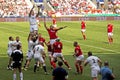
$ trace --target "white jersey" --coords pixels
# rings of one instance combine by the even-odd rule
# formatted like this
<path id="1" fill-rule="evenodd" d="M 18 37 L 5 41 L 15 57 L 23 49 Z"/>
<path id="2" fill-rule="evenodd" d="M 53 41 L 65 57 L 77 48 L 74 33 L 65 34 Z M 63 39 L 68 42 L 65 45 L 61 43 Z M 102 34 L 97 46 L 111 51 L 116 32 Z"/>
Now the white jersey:
<path id="1" fill-rule="evenodd" d="M 28 51 L 32 51 L 34 47 L 36 44 L 36 43 L 31 40 L 28 42 Z"/>
<path id="2" fill-rule="evenodd" d="M 29 19 L 30 25 L 37 25 L 37 22 L 35 14 L 33 17 L 32 14 L 30 18 L 29 16 Z"/>
<path id="3" fill-rule="evenodd" d="M 17 48 L 17 45 L 22 45 L 21 41 L 16 42 L 18 41 L 14 41 L 14 50 L 18 49 Z"/>
<path id="4" fill-rule="evenodd" d="M 99 68 L 98 60 L 100 59 L 96 56 L 90 56 L 85 60 L 90 64 L 91 68 L 97 68 L 98 67 Z"/>
<path id="5" fill-rule="evenodd" d="M 41 57 L 42 55 L 43 50 L 44 52 L 44 47 L 41 45 L 36 45 L 34 49 L 35 53 L 34 52 L 34 57 Z"/>
<path id="6" fill-rule="evenodd" d="M 12 52 L 14 50 L 13 43 L 14 45 L 14 41 L 9 41 L 8 44 L 8 52 Z"/>

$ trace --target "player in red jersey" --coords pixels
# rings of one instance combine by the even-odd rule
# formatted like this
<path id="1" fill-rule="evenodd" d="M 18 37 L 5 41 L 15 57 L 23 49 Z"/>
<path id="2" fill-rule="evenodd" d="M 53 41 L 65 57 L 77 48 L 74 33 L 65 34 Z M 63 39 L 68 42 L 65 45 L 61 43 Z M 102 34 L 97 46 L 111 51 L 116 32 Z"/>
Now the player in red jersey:
<path id="1" fill-rule="evenodd" d="M 51 47 L 50 40 L 47 44 L 47 49 L 50 62 L 50 63 L 52 67 L 52 62 L 53 58 L 52 55 L 53 51 Z"/>
<path id="2" fill-rule="evenodd" d="M 45 38 L 43 38 L 41 33 L 39 33 L 38 36 L 39 42 L 43 44 L 41 45 L 44 46 L 44 44 L 47 44 L 45 40 Z"/>
<path id="3" fill-rule="evenodd" d="M 86 28 L 86 24 L 83 20 L 81 23 L 81 29 L 82 35 L 84 39 L 85 41 L 86 39 L 86 35 L 85 34 Z"/>
<path id="4" fill-rule="evenodd" d="M 73 46 L 74 44 L 74 48 L 75 47 L 73 56 L 77 57 L 76 58 L 75 64 L 78 75 L 80 72 L 82 74 L 83 73 L 83 69 L 82 64 L 84 60 L 84 56 L 80 47 L 78 43 L 79 42 L 74 42 Z"/>
<path id="5" fill-rule="evenodd" d="M 52 25 L 51 24 L 49 29 L 46 25 L 46 21 L 44 16 L 44 26 L 48 32 L 50 39 L 50 44 L 52 45 L 58 37 L 57 35 L 57 31 L 61 30 L 62 29 L 67 27 L 67 26 L 56 28 Z"/>
<path id="6" fill-rule="evenodd" d="M 68 68 L 68 69 L 72 69 L 71 68 L 68 63 L 64 58 L 64 57 L 62 53 L 63 45 L 61 41 L 60 43 L 60 39 L 56 39 L 56 41 L 53 45 L 53 59 L 52 64 L 53 68 L 56 68 L 56 64 L 55 63 L 57 60 L 57 58 L 60 58 Z"/>
<path id="7" fill-rule="evenodd" d="M 113 34 L 113 25 L 112 24 L 108 24 L 107 27 L 108 36 L 108 40 L 110 44 L 113 43 L 113 36 L 112 38 Z"/>

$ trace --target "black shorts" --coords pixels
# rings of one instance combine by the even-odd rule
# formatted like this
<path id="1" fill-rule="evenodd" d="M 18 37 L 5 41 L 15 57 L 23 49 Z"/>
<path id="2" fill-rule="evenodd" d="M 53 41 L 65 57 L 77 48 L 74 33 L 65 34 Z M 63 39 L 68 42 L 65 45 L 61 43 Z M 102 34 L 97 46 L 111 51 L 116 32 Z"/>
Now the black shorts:
<path id="1" fill-rule="evenodd" d="M 22 63 L 17 62 L 13 63 L 13 68 L 21 68 L 21 64 Z"/>

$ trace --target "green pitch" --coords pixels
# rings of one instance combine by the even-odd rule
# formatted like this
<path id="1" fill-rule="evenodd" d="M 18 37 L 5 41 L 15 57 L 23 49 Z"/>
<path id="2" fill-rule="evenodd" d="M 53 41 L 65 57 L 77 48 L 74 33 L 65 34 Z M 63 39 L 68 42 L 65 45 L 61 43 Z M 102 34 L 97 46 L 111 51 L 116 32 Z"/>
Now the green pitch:
<path id="1" fill-rule="evenodd" d="M 113 71 L 116 77 L 116 79 L 114 80 L 120 80 L 120 60 L 119 62 L 120 56 L 120 21 L 86 21 L 87 27 L 86 32 L 87 40 L 83 40 L 81 33 L 80 26 L 80 22 L 57 22 L 57 23 L 58 26 L 62 26 L 67 25 L 68 27 L 58 32 L 58 35 L 63 43 L 63 53 L 66 59 L 71 66 L 72 68 L 72 70 L 68 70 L 69 74 L 69 79 L 67 80 L 91 80 L 90 73 L 90 67 L 88 66 L 84 68 L 84 72 L 83 75 L 76 75 L 75 73 L 74 58 L 72 55 L 74 51 L 73 43 L 74 41 L 78 41 L 81 46 L 83 52 L 85 56 L 85 58 L 87 57 L 86 55 L 88 51 L 92 51 L 94 55 L 96 55 L 101 58 L 102 62 L 103 62 L 106 60 L 110 62 L 110 68 L 113 68 Z M 27 51 L 27 37 L 29 33 L 29 23 L 27 22 L 9 22 L 5 23 L 1 22 L 0 25 L 0 77 L 1 75 L 0 80 L 12 80 L 12 71 L 6 69 L 8 61 L 8 57 L 6 52 L 7 48 L 8 38 L 9 36 L 13 36 L 14 38 L 17 36 L 19 36 L 22 43 L 23 47 L 24 56 L 26 56 L 25 55 Z M 46 63 L 48 71 L 49 71 L 50 75 L 44 75 L 44 73 L 43 69 L 41 69 L 35 74 L 33 71 L 34 60 L 32 60 L 32 61 L 28 70 L 29 71 L 23 71 L 24 75 L 24 80 L 52 80 L 52 71 L 50 68 L 48 57 L 46 59 Z M 114 36 L 113 34 L 114 41 L 112 45 L 108 44 L 107 35 L 107 27 L 106 27 L 109 22 L 113 24 L 114 26 Z M 45 40 L 48 41 L 49 40 L 47 31 L 46 31 L 44 27 L 43 28 L 43 22 L 41 22 L 41 25 L 42 27 L 39 28 L 39 32 L 42 33 L 43 37 L 47 39 Z M 47 22 L 48 27 L 51 23 L 52 22 Z M 19 80 L 19 74 L 17 74 L 18 80 Z M 67 69 L 66 66 L 63 66 L 63 67 Z M 99 76 L 99 80 L 100 80 L 101 76 Z M 25 61 L 25 57 L 24 57 L 24 61 Z"/>

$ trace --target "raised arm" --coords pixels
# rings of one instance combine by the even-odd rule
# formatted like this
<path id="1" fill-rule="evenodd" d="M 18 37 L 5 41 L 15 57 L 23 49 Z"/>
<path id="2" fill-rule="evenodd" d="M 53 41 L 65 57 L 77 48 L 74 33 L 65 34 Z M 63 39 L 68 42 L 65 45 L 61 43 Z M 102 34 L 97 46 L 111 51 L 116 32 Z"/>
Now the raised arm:
<path id="1" fill-rule="evenodd" d="M 44 26 L 47 30 L 48 29 L 46 25 L 46 20 L 44 16 Z"/>
<path id="2" fill-rule="evenodd" d="M 31 17 L 32 12 L 35 6 L 33 5 L 32 9 L 30 10 L 29 17 Z"/>
<path id="3" fill-rule="evenodd" d="M 38 6 L 38 12 L 36 16 L 36 18 L 39 17 L 40 12 L 39 9 L 40 11 L 40 6 Z"/>
<path id="4" fill-rule="evenodd" d="M 59 30 L 63 29 L 69 26 L 63 26 L 65 27 L 61 27 L 56 30 Z"/>

